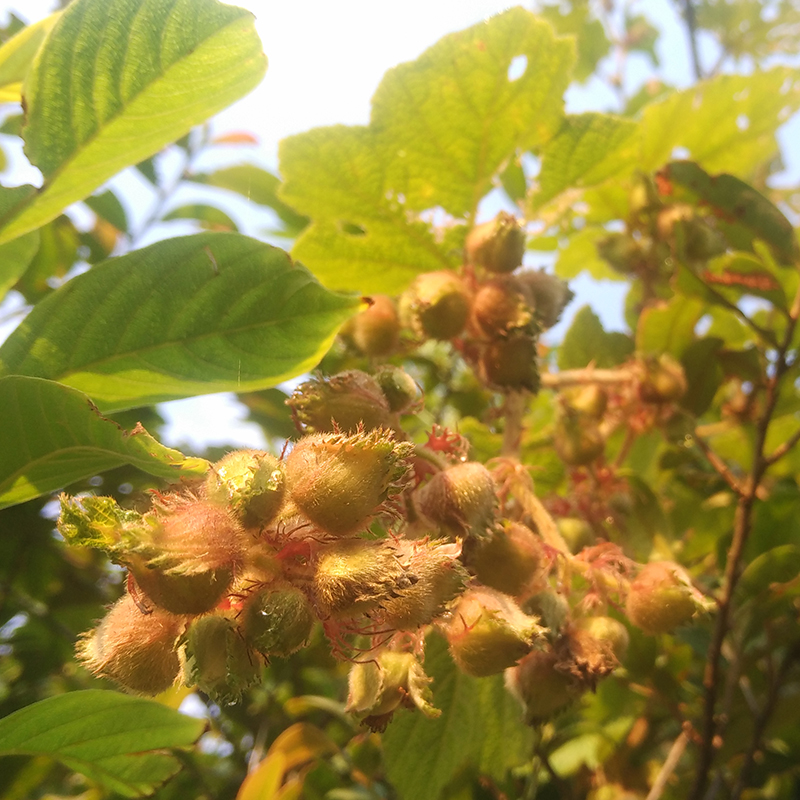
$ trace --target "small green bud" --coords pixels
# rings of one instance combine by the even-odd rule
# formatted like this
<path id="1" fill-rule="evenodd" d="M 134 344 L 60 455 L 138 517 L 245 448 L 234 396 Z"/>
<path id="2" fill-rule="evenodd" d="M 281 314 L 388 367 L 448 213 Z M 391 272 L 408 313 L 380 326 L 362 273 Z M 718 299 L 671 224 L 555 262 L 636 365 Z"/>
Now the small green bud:
<path id="1" fill-rule="evenodd" d="M 243 605 L 240 622 L 245 639 L 256 650 L 266 657 L 274 656 L 287 657 L 307 644 L 316 618 L 305 594 L 298 589 L 288 586 L 284 588 L 269 588 L 255 592 L 248 597 Z"/>
<path id="2" fill-rule="evenodd" d="M 398 312 L 394 301 L 388 296 L 379 294 L 369 297 L 370 307 L 348 320 L 339 332 L 342 338 L 363 354 L 370 357 L 387 356 L 397 349 L 401 327 Z"/>
<path id="3" fill-rule="evenodd" d="M 284 479 L 281 462 L 274 455 L 257 450 L 245 449 L 231 452 L 213 465 L 205 481 L 205 495 L 211 502 L 229 505 L 239 519 L 248 527 L 264 526 L 271 522 L 277 513 L 284 498 Z"/>

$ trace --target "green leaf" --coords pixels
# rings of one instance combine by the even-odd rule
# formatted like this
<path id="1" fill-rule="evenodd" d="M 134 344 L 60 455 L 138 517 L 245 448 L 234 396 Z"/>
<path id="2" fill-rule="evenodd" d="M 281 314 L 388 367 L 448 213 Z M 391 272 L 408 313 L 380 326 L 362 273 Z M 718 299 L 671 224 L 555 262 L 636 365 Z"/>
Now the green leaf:
<path id="1" fill-rule="evenodd" d="M 468 29 L 445 37 L 415 61 L 389 70 L 375 94 L 370 127 L 330 126 L 285 139 L 280 146 L 280 170 L 285 180 L 279 195 L 299 212 L 311 216 L 314 222 L 297 241 L 293 253 L 310 266 L 323 283 L 334 288 L 356 288 L 365 293 L 402 291 L 418 273 L 459 266 L 462 253 L 436 240 L 428 225 L 411 221 L 409 213 L 438 208 L 457 218 L 474 214 L 482 197 L 492 189 L 495 176 L 518 151 L 537 148 L 553 134 L 561 122 L 564 92 L 573 55 L 572 43 L 555 37 L 549 25 L 520 7 Z M 524 75 L 510 80 L 509 67 L 517 56 L 525 60 Z"/>
<path id="2" fill-rule="evenodd" d="M 0 301 L 5 295 L 11 289 L 26 270 L 39 249 L 40 241 L 39 231 L 31 231 L 31 232 L 10 242 L 0 245 Z"/>
<path id="3" fill-rule="evenodd" d="M 600 368 L 612 367 L 622 363 L 633 353 L 633 342 L 628 335 L 618 332 L 605 332 L 599 318 L 587 304 L 577 312 L 570 327 L 558 349 L 558 364 L 560 369 L 584 368 L 591 363 Z"/>
<path id="4" fill-rule="evenodd" d="M 698 299 L 676 296 L 667 302 L 663 302 L 645 309 L 640 316 L 635 338 L 637 351 L 643 354 L 658 355 L 662 353 L 668 353 L 680 359 L 684 351 L 695 339 L 695 327 L 705 311 L 705 304 Z"/>
<path id="5" fill-rule="evenodd" d="M 601 22 L 596 19 L 591 19 L 589 6 L 587 2 L 579 3 L 575 2 L 567 13 L 560 7 L 545 7 L 540 10 L 540 15 L 551 23 L 559 34 L 572 34 L 576 36 L 578 59 L 576 64 L 574 78 L 578 81 L 584 81 L 592 75 L 601 59 L 607 55 L 610 49 L 610 43 Z"/>
<path id="6" fill-rule="evenodd" d="M 284 224 L 285 235 L 293 237 L 299 234 L 308 223 L 308 218 L 300 214 L 279 199 L 277 194 L 280 183 L 279 178 L 266 170 L 250 164 L 241 164 L 221 169 L 211 173 L 201 173 L 190 176 L 193 181 L 235 192 L 250 201 L 271 208 Z"/>
<path id="7" fill-rule="evenodd" d="M 680 405 L 699 417 L 709 409 L 716 393 L 724 379 L 724 371 L 718 354 L 724 343 L 720 338 L 706 337 L 691 343 L 684 349 L 681 360 L 688 383 L 688 389 Z"/>
<path id="8" fill-rule="evenodd" d="M 662 101 L 644 108 L 641 124 L 641 134 L 636 155 L 641 159 L 632 161 L 631 166 L 652 171 L 670 159 L 676 147 L 686 147 L 692 160 L 703 163 L 706 169 L 713 171 L 733 170 L 740 174 L 747 174 L 758 165 L 775 154 L 778 148 L 773 134 L 788 114 L 800 107 L 800 90 L 794 70 L 782 67 L 749 75 L 721 75 L 682 92 L 674 93 Z"/>
<path id="9" fill-rule="evenodd" d="M 140 162 L 255 87 L 265 72 L 265 60 L 250 12 L 210 0 L 76 0 L 61 14 L 27 76 L 25 88 L 27 123 L 23 131 L 27 156 L 44 174 L 44 185 L 31 201 L 21 203 L 0 221 L 0 244 L 51 221 L 69 204 L 84 197 L 124 167 Z"/>
<path id="10" fill-rule="evenodd" d="M 600 257 L 597 248 L 597 242 L 609 234 L 605 229 L 597 227 L 587 227 L 571 236 L 568 240 L 566 246 L 560 250 L 554 269 L 555 273 L 563 279 L 575 278 L 584 271 L 588 272 L 592 277 L 598 280 L 607 279 L 617 281 L 622 281 L 628 279 L 624 275 L 614 270 L 609 263 Z"/>
<path id="11" fill-rule="evenodd" d="M 211 392 L 256 390 L 274 385 L 315 367 L 330 345 L 340 325 L 361 307 L 359 297 L 333 294 L 321 287 L 310 273 L 281 250 L 235 233 L 204 233 L 160 242 L 101 264 L 65 284 L 40 302 L 0 348 L 0 374 L 21 374 L 57 380 L 86 392 L 106 412 Z"/>
<path id="12" fill-rule="evenodd" d="M 550 25 L 518 6 L 465 30 L 444 37 L 413 62 L 397 66 L 386 73 L 373 98 L 371 128 L 377 134 L 380 151 L 395 158 L 386 158 L 387 185 L 405 196 L 406 207 L 419 211 L 440 205 L 455 216 L 475 213 L 479 199 L 492 188 L 492 177 L 517 148 L 536 149 L 553 135 L 563 119 L 563 97 L 575 57 L 573 41 L 555 38 Z M 509 68 L 515 58 L 524 59 L 525 71 L 519 78 L 509 78 Z"/>
<path id="13" fill-rule="evenodd" d="M 733 175 L 724 173 L 712 176 L 697 164 L 690 161 L 669 162 L 660 173 L 664 179 L 690 190 L 696 200 L 711 208 L 727 225 L 736 225 L 746 228 L 753 238 L 762 239 L 770 245 L 776 257 L 782 264 L 791 265 L 800 260 L 800 249 L 791 223 L 778 208 L 754 188 Z"/>
<path id="14" fill-rule="evenodd" d="M 4 102 L 19 102 L 21 98 L 21 87 L 32 62 L 47 34 L 54 25 L 62 13 L 56 12 L 41 20 L 24 28 L 0 47 L 0 99 Z"/>
<path id="15" fill-rule="evenodd" d="M 750 596 L 758 594 L 769 588 L 771 583 L 783 583 L 797 578 L 800 571 L 800 546 L 788 544 L 773 548 L 755 558 L 746 568 L 743 572 L 739 582 L 738 591 L 746 596 Z"/>
<path id="16" fill-rule="evenodd" d="M 710 171 L 733 171 L 746 175 L 778 152 L 774 133 L 785 119 L 800 106 L 800 86 L 792 69 L 779 67 L 750 75 L 721 75 L 680 92 L 674 92 L 644 106 L 633 130 L 609 123 L 607 115 L 589 114 L 570 119 L 557 137 L 543 150 L 542 179 L 546 178 L 551 192 L 570 188 L 570 182 L 559 178 L 564 160 L 564 154 L 574 147 L 584 170 L 573 179 L 585 188 L 613 178 L 620 179 L 637 170 L 654 171 L 673 159 L 676 148 L 686 148 L 691 159 L 701 163 Z M 581 148 L 581 128 L 573 129 L 572 119 L 581 121 L 591 135 Z M 548 151 L 557 163 L 552 169 L 548 164 Z"/>
<path id="17" fill-rule="evenodd" d="M 163 216 L 164 221 L 183 219 L 197 220 L 204 229 L 238 231 L 238 227 L 231 217 L 219 208 L 206 204 L 198 203 L 181 206 L 172 210 Z"/>
<path id="18" fill-rule="evenodd" d="M 164 749 L 190 747 L 205 730 L 205 721 L 190 718 L 157 702 L 103 690 L 84 690 L 47 698 L 0 719 L 0 752 L 4 755 L 42 755 L 55 758 L 69 768 L 100 783 L 109 790 L 127 797 L 141 797 L 149 794 L 180 770 L 180 760 Z"/>
<path id="19" fill-rule="evenodd" d="M 631 120 L 611 115 L 592 112 L 567 117 L 556 135 L 544 148 L 542 154 L 542 166 L 539 178 L 539 189 L 532 197 L 533 208 L 538 208 L 568 188 L 577 188 L 596 185 L 618 171 L 618 163 L 607 156 L 624 146 L 637 133 L 637 124 Z"/>
<path id="20" fill-rule="evenodd" d="M 173 481 L 183 476 L 203 475 L 209 465 L 202 459 L 184 457 L 180 452 L 164 447 L 140 426 L 129 432 L 100 415 L 88 396 L 76 390 L 52 381 L 21 376 L 0 377 L 0 407 L 4 408 L 0 421 L 0 508 L 23 502 L 61 488 L 68 484 L 125 464 L 130 464 L 150 474 Z"/>
<path id="21" fill-rule="evenodd" d="M 442 715 L 434 720 L 419 714 L 400 710 L 382 738 L 387 772 L 390 780 L 403 800 L 438 800 L 442 791 L 463 767 L 471 765 L 481 773 L 500 781 L 509 769 L 527 761 L 531 751 L 533 732 L 523 724 L 521 710 L 505 688 L 502 675 L 479 679 L 468 676 L 456 669 L 448 653 L 446 643 L 439 635 L 431 635 L 426 642 L 425 671 L 435 680 L 432 686 L 436 706 L 442 709 Z"/>
<path id="22" fill-rule="evenodd" d="M 98 217 L 108 222 L 120 231 L 124 232 L 128 232 L 128 221 L 126 212 L 122 204 L 115 193 L 109 189 L 98 194 L 86 198 L 85 203 Z"/>

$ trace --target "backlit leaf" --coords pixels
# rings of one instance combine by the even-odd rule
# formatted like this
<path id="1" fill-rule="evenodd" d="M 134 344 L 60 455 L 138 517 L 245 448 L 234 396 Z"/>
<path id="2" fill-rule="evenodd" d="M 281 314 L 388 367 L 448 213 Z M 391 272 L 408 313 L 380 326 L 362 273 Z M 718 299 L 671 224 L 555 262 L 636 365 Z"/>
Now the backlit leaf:
<path id="1" fill-rule="evenodd" d="M 281 250 L 235 233 L 205 233 L 160 242 L 108 261 L 75 278 L 40 302 L 0 348 L 0 374 L 21 374 L 57 380 L 86 392 L 103 411 L 119 410 L 166 400 L 220 391 L 246 391 L 270 387 L 314 367 L 330 345 L 340 325 L 361 306 L 358 297 L 330 293 L 318 284 L 311 274 Z"/>
<path id="2" fill-rule="evenodd" d="M 0 720 L 0 755 L 44 755 L 57 759 L 70 769 L 81 773 L 112 791 L 127 797 L 140 797 L 151 793 L 180 769 L 180 761 L 166 749 L 190 747 L 203 732 L 206 722 L 185 716 L 157 702 L 110 691 L 86 690 L 50 697 L 26 707 Z"/>
<path id="3" fill-rule="evenodd" d="M 23 136 L 28 157 L 44 174 L 44 186 L 31 200 L 22 203 L 0 220 L 0 244 L 50 221 L 69 204 L 84 197 L 124 167 L 143 160 L 255 87 L 265 72 L 265 59 L 249 12 L 211 0 L 177 0 L 169 4 L 158 0 L 76 0 L 62 13 L 28 73 L 24 90 L 27 113 Z"/>
<path id="4" fill-rule="evenodd" d="M 128 432 L 112 421 L 101 416 L 88 397 L 79 391 L 52 381 L 20 376 L 0 377 L 0 406 L 3 410 L 0 420 L 0 507 L 16 504 L 61 488 L 70 483 L 125 464 L 130 464 L 150 474 L 174 481 L 182 476 L 203 475 L 209 465 L 202 459 L 185 457 L 178 451 L 164 447 L 141 427 Z"/>
<path id="5" fill-rule="evenodd" d="M 0 47 L 0 88 L 3 92 L 3 102 L 20 102 L 22 85 L 32 62 L 47 34 L 59 18 L 62 12 L 56 12 L 35 23 L 25 27 Z"/>

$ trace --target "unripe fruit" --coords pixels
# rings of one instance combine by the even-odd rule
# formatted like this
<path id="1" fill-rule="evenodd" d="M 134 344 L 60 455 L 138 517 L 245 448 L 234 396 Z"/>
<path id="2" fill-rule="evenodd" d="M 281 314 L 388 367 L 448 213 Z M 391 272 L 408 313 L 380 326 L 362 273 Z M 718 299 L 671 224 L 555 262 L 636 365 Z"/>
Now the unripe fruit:
<path id="1" fill-rule="evenodd" d="M 480 338 L 491 339 L 506 336 L 513 330 L 526 328 L 532 324 L 532 315 L 516 281 L 510 278 L 497 278 L 482 284 L 477 291 L 472 304 L 470 326 L 476 336 Z"/>
<path id="2" fill-rule="evenodd" d="M 418 276 L 400 299 L 400 313 L 403 324 L 412 329 L 416 335 L 425 338 L 445 340 L 454 338 L 462 332 L 469 316 L 471 298 L 469 291 L 461 278 L 452 271 L 437 271 Z"/>
<path id="3" fill-rule="evenodd" d="M 164 691 L 174 683 L 180 668 L 176 642 L 185 625 L 185 620 L 157 608 L 146 614 L 137 605 L 131 596 L 126 594 L 114 604 L 96 629 L 84 635 L 77 645 L 77 656 L 89 670 L 99 677 L 109 678 L 131 692 L 152 696 Z"/>
<path id="4" fill-rule="evenodd" d="M 645 565 L 630 585 L 626 603 L 626 614 L 630 622 L 648 634 L 666 633 L 687 622 L 693 617 L 699 606 L 689 579 L 678 565 L 668 562 L 652 562 Z"/>
<path id="5" fill-rule="evenodd" d="M 604 616 L 592 616 L 576 619 L 573 625 L 576 631 L 584 632 L 608 647 L 610 652 L 618 662 L 622 662 L 626 655 L 630 641 L 630 637 L 626 628 L 622 623 L 612 617 Z"/>
<path id="6" fill-rule="evenodd" d="M 277 513 L 284 497 L 284 478 L 280 461 L 275 456 L 262 451 L 247 449 L 230 452 L 213 465 L 205 481 L 205 496 L 213 503 L 229 505 L 240 520 L 247 526 L 262 526 L 268 524 Z"/>
<path id="7" fill-rule="evenodd" d="M 505 675 L 506 688 L 522 703 L 526 721 L 529 724 L 545 721 L 572 704 L 582 691 L 581 687 L 573 677 L 558 670 L 555 665 L 558 658 L 554 652 L 534 650 L 522 658 L 517 665 L 506 670 Z"/>
<path id="8" fill-rule="evenodd" d="M 571 410 L 594 420 L 600 420 L 605 413 L 608 403 L 608 395 L 605 389 L 595 384 L 590 384 L 564 394 L 565 401 Z"/>
<path id="9" fill-rule="evenodd" d="M 488 588 L 473 588 L 465 593 L 451 612 L 451 617 L 444 629 L 454 661 L 462 671 L 475 677 L 484 677 L 498 673 L 511 666 L 531 650 L 534 640 L 542 635 L 545 630 L 538 625 L 536 618 L 526 615 L 510 597 Z"/>
<path id="10" fill-rule="evenodd" d="M 557 521 L 557 526 L 571 553 L 576 554 L 585 548 L 594 544 L 596 539 L 591 527 L 585 520 L 578 518 L 562 518 Z"/>
<path id="11" fill-rule="evenodd" d="M 350 319 L 341 329 L 340 335 L 364 355 L 372 357 L 389 355 L 397 348 L 401 328 L 399 316 L 394 302 L 389 296 L 378 294 L 369 298 L 371 306 Z"/>
<path id="12" fill-rule="evenodd" d="M 324 531 L 335 536 L 345 536 L 364 528 L 381 509 L 382 503 L 402 489 L 409 474 L 408 458 L 412 451 L 412 445 L 396 442 L 390 432 L 381 429 L 367 433 L 359 432 L 352 435 L 336 434 L 317 434 L 301 438 L 285 460 L 285 472 L 288 492 L 299 510 L 312 522 Z"/>
<path id="13" fill-rule="evenodd" d="M 688 386 L 684 370 L 681 364 L 667 353 L 662 353 L 657 359 L 653 358 L 644 361 L 645 375 L 639 386 L 639 395 L 644 402 L 658 403 L 675 402 L 681 399 L 687 391 Z"/>
<path id="14" fill-rule="evenodd" d="M 383 603 L 409 587 L 416 581 L 416 576 L 405 568 L 400 562 L 393 547 L 384 541 L 349 540 L 340 542 L 321 551 L 317 560 L 312 585 L 313 597 L 321 617 L 338 619 L 358 616 L 377 609 Z"/>
<path id="15" fill-rule="evenodd" d="M 470 536 L 484 537 L 494 521 L 497 489 L 490 472 L 479 462 L 464 462 L 453 466 L 434 475 L 429 481 L 418 488 L 414 496 L 418 509 L 425 517 L 440 526 L 441 530 L 454 539 Z"/>
<path id="16" fill-rule="evenodd" d="M 537 589 L 541 589 L 549 567 L 549 562 L 545 554 L 541 539 L 526 526 L 520 523 L 512 522 L 501 528 L 495 528 L 488 539 L 477 542 L 469 548 L 466 562 L 481 583 L 511 596 L 518 596 L 524 593 L 529 594 Z"/>
<path id="17" fill-rule="evenodd" d="M 467 263 L 481 266 L 490 272 L 497 273 L 510 273 L 521 265 L 525 249 L 525 232 L 512 214 L 501 211 L 494 219 L 474 227 L 467 236 L 465 246 Z"/>
<path id="18" fill-rule="evenodd" d="M 537 346 L 535 336 L 525 331 L 517 331 L 507 337 L 490 341 L 481 348 L 478 360 L 478 375 L 484 384 L 499 391 L 538 391 L 540 382 L 537 361 Z"/>
<path id="19" fill-rule="evenodd" d="M 274 656 L 287 657 L 307 644 L 316 617 L 304 592 L 290 586 L 283 588 L 269 588 L 255 592 L 247 598 L 241 611 L 240 622 L 245 639 L 249 645 L 266 657 Z"/>
<path id="20" fill-rule="evenodd" d="M 170 498 L 164 508 L 146 518 L 149 524 L 143 529 L 135 549 L 123 558 L 139 586 L 155 604 L 173 613 L 194 615 L 208 612 L 224 597 L 242 561 L 244 552 L 244 536 L 242 527 L 226 509 L 213 503 L 186 498 Z"/>
<path id="21" fill-rule="evenodd" d="M 526 299 L 528 306 L 534 313 L 536 320 L 543 329 L 548 329 L 557 323 L 564 309 L 574 297 L 574 293 L 570 290 L 567 282 L 542 270 L 526 270 L 514 275 Z"/>
<path id="22" fill-rule="evenodd" d="M 597 241 L 596 246 L 599 256 L 608 263 L 615 270 L 625 275 L 629 275 L 638 271 L 646 259 L 641 244 L 626 233 L 615 232 Z"/>
<path id="23" fill-rule="evenodd" d="M 314 378 L 299 385 L 285 403 L 291 408 L 296 427 L 306 433 L 343 431 L 354 433 L 360 428 L 371 430 L 383 427 L 392 428 L 396 418 L 390 410 L 386 397 L 375 379 L 366 373 L 358 370 L 352 370 L 323 378 Z"/>
<path id="24" fill-rule="evenodd" d="M 233 703 L 239 699 L 243 690 L 256 683 L 260 678 L 260 659 L 247 646 L 232 620 L 220 615 L 208 615 L 194 620 L 186 634 L 184 645 L 185 660 L 184 671 L 187 685 L 196 685 L 217 703 Z"/>
<path id="25" fill-rule="evenodd" d="M 384 730 L 394 711 L 402 704 L 418 708 L 428 717 L 437 717 L 441 713 L 431 705 L 430 679 L 425 673 L 416 657 L 412 653 L 381 650 L 373 660 L 353 664 L 349 674 L 349 690 L 347 710 L 356 713 L 373 731 Z"/>
<path id="26" fill-rule="evenodd" d="M 398 414 L 409 413 L 421 400 L 421 392 L 419 386 L 409 374 L 402 369 L 389 365 L 380 368 L 374 377 L 382 392 L 391 411 Z"/>
<path id="27" fill-rule="evenodd" d="M 555 423 L 554 432 L 554 447 L 560 458 L 567 464 L 573 466 L 585 466 L 599 457 L 604 452 L 605 442 L 596 423 L 581 415 L 567 412 L 560 416 Z"/>
<path id="28" fill-rule="evenodd" d="M 421 540 L 414 542 L 396 542 L 395 547 L 399 563 L 408 564 L 408 574 L 417 580 L 382 602 L 380 617 L 382 623 L 388 628 L 407 631 L 414 631 L 438 617 L 463 590 L 468 577 L 466 570 L 458 560 L 461 548 L 458 544 L 440 541 Z"/>

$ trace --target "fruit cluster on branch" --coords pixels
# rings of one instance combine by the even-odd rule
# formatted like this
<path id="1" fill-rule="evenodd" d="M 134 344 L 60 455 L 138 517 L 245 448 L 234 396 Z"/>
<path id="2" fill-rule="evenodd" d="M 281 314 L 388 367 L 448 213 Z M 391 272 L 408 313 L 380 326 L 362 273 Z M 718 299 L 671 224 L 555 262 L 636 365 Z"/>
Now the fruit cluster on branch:
<path id="1" fill-rule="evenodd" d="M 423 408 L 420 392 L 412 377 L 398 367 L 382 366 L 371 375 L 357 369 L 305 381 L 288 401 L 301 436 L 282 457 L 255 450 L 233 451 L 211 467 L 204 482 L 153 495 L 150 509 L 141 513 L 122 508 L 111 497 L 63 497 L 59 529 L 69 543 L 101 548 L 128 570 L 127 592 L 79 643 L 79 657 L 91 671 L 139 694 L 157 694 L 180 680 L 220 702 L 232 702 L 261 677 L 261 666 L 271 658 L 288 656 L 305 646 L 318 623 L 336 656 L 351 661 L 349 708 L 374 729 L 382 729 L 401 704 L 436 715 L 423 665 L 426 636 L 434 627 L 446 638 L 456 667 L 477 678 L 505 672 L 508 688 L 521 700 L 530 723 L 546 718 L 565 707 L 615 669 L 624 657 L 628 634 L 621 615 L 649 634 L 667 631 L 689 620 L 705 603 L 681 568 L 668 562 L 637 566 L 613 544 L 567 541 L 535 495 L 531 477 L 514 456 L 485 465 L 468 459 L 469 445 L 458 433 L 436 428 L 425 443 L 410 442 L 402 418 Z M 344 331 L 349 343 L 372 357 L 397 346 L 401 319 L 419 338 L 451 338 L 487 386 L 507 392 L 537 389 L 536 340 L 540 327 L 555 322 L 568 294 L 562 284 L 538 273 L 513 274 L 521 261 L 524 237 L 514 218 L 504 214 L 469 234 L 464 273 L 440 272 L 420 276 L 401 299 L 399 317 L 390 299 L 380 297 Z M 602 455 L 608 399 L 603 389 L 590 385 L 564 393 L 554 435 L 556 450 L 567 464 L 586 465 Z M 628 392 L 659 407 L 682 394 L 678 370 L 664 360 L 631 365 Z"/>

